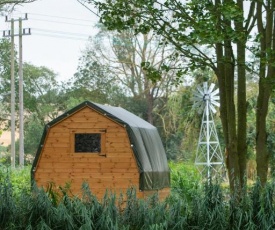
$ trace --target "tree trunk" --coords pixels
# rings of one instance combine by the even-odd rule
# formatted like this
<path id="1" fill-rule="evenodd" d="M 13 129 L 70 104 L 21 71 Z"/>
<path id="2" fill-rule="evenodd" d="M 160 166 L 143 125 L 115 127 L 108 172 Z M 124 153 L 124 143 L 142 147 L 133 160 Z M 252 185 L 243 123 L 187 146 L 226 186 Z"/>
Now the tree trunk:
<path id="1" fill-rule="evenodd" d="M 256 120 L 256 155 L 257 171 L 257 175 L 260 180 L 261 184 L 264 186 L 267 180 L 268 170 L 269 160 L 269 156 L 267 146 L 267 138 L 266 123 L 266 119 L 268 111 L 268 104 L 270 96 L 271 90 L 270 84 L 267 83 L 267 79 L 260 79 L 259 86 L 259 91 L 257 103 Z"/>
<path id="2" fill-rule="evenodd" d="M 225 41 L 225 47 L 221 44 L 216 44 L 217 63 L 217 67 L 216 74 L 218 79 L 220 91 L 220 103 L 221 105 L 220 110 L 221 114 L 221 118 L 224 134 L 226 149 L 226 166 L 227 166 L 230 185 L 231 191 L 236 191 L 236 186 L 240 180 L 240 173 L 239 158 L 237 150 L 238 143 L 237 139 L 236 128 L 236 118 L 234 98 L 234 64 L 232 58 L 232 47 L 230 41 Z"/>
<path id="3" fill-rule="evenodd" d="M 274 80 L 275 69 L 273 65 L 275 60 L 274 53 L 275 48 L 274 21 L 274 9 L 275 5 L 274 1 L 269 0 L 268 2 L 267 0 L 264 7 L 262 2 L 257 2 L 257 24 L 258 32 L 261 36 L 260 37 L 260 57 L 259 80 L 259 91 L 257 100 L 256 117 L 256 155 L 257 171 L 257 175 L 261 183 L 263 187 L 267 180 L 269 160 L 269 155 L 267 147 L 267 138 L 266 123 L 266 119 L 268 112 L 268 105 L 271 93 L 272 80 Z M 262 18 L 262 11 L 263 7 L 266 11 L 266 17 L 264 21 Z"/>
<path id="4" fill-rule="evenodd" d="M 154 100 L 153 96 L 150 92 L 150 89 L 147 89 L 146 95 L 147 109 L 147 121 L 151 124 L 153 125 L 153 111 L 154 105 L 153 107 Z"/>
<path id="5" fill-rule="evenodd" d="M 236 30 L 239 36 L 237 43 L 237 67 L 238 79 L 237 84 L 238 82 L 237 99 L 237 116 L 238 121 L 237 134 L 237 150 L 239 159 L 240 179 L 240 185 L 242 188 L 245 184 L 246 170 L 246 165 L 247 145 L 246 143 L 247 133 L 246 129 L 247 125 L 247 117 L 246 94 L 246 68 L 245 64 L 246 60 L 245 56 L 246 54 L 246 46 L 247 36 L 245 28 L 244 30 L 243 20 L 235 20 L 235 24 Z M 237 3 L 239 9 L 243 12 L 243 0 L 238 0 Z"/>
<path id="6" fill-rule="evenodd" d="M 242 122 L 241 124 L 236 122 L 236 112 L 234 98 L 235 81 L 234 83 L 235 75 L 234 68 L 236 64 L 233 51 L 231 39 L 225 33 L 224 42 L 216 44 L 217 69 L 215 71 L 218 79 L 220 91 L 220 103 L 221 105 L 220 110 L 226 149 L 226 163 L 231 191 L 236 192 L 240 191 L 240 180 L 241 174 L 245 168 L 245 164 L 240 164 L 240 159 L 238 153 L 238 147 L 243 146 L 238 143 L 243 143 L 245 138 L 241 137 L 241 142 L 238 141 L 237 130 L 239 135 L 243 135 L 243 131 L 239 133 L 240 130 L 238 126 L 242 127 L 242 125 L 246 126 L 246 120 L 240 119 L 238 116 L 238 122 Z M 217 29 L 223 31 L 225 24 L 229 29 L 231 26 L 231 21 L 225 18 L 218 14 Z M 244 69 L 240 69 L 240 73 L 239 71 L 238 74 L 243 74 L 240 82 L 242 87 L 244 82 L 245 74 Z M 243 47 L 239 46 L 239 54 L 240 61 L 243 61 Z M 218 8 L 221 4 L 221 0 L 216 0 L 214 5 Z M 237 104 L 245 102 L 245 96 L 244 98 L 240 96 Z M 241 172 L 240 167 L 243 167 Z M 225 3 L 230 1 L 224 1 Z M 244 89 L 242 88 L 242 93 Z"/>

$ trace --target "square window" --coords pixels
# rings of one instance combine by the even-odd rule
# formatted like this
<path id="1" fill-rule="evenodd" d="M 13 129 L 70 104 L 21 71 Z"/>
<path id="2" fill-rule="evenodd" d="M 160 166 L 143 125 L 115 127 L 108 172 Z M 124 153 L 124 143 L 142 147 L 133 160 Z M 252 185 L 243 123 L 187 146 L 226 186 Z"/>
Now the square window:
<path id="1" fill-rule="evenodd" d="M 71 152 L 73 156 L 77 157 L 89 154 L 97 154 L 101 156 L 106 156 L 106 129 L 92 129 L 79 128 L 75 129 L 70 129 L 70 146 Z"/>
<path id="2" fill-rule="evenodd" d="M 75 133 L 75 149 L 74 149 L 76 153 L 101 153 L 101 134 L 99 133 Z"/>

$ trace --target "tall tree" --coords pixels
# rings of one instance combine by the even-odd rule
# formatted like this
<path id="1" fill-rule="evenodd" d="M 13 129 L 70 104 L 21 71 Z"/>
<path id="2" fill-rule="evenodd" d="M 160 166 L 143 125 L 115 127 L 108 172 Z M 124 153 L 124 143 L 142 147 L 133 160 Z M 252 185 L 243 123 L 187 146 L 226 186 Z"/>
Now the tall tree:
<path id="1" fill-rule="evenodd" d="M 40 121 L 40 125 L 44 126 L 48 121 L 55 118 L 62 110 L 62 104 L 63 100 L 59 97 L 59 93 L 60 87 L 56 79 L 56 74 L 51 70 L 46 67 L 38 67 L 27 63 L 23 63 L 24 79 L 24 109 L 27 115 L 33 114 L 31 115 Z M 6 60 L 7 61 L 6 65 L 5 63 L 5 59 L 2 59 L 0 54 L 0 63 L 3 63 L 5 65 L 0 65 L 0 74 L 1 80 L 0 84 L 1 108 L 1 113 L 6 114 L 0 117 L 0 121 L 8 127 L 9 125 L 8 120 L 9 122 L 10 106 L 10 60 Z M 18 95 L 18 78 L 16 78 L 16 95 Z M 18 111 L 18 97 L 16 97 L 16 107 L 16 111 Z M 9 51 L 6 52 L 3 58 L 8 58 Z M 0 47 L 1 49 L 1 42 Z"/>
<path id="2" fill-rule="evenodd" d="M 172 59 L 167 57 L 174 55 L 175 51 L 172 47 L 163 46 L 160 41 L 160 37 L 149 31 L 145 34 L 135 35 L 134 30 L 130 29 L 119 32 L 114 32 L 108 31 L 102 26 L 99 33 L 95 37 L 91 39 L 90 43 L 85 53 L 82 58 L 82 62 L 77 75 L 78 79 L 83 78 L 87 79 L 87 76 L 94 85 L 102 85 L 106 90 L 108 85 L 116 83 L 121 89 L 124 89 L 126 95 L 130 96 L 136 101 L 142 101 L 147 111 L 145 119 L 149 122 L 153 124 L 153 110 L 156 109 L 156 100 L 162 98 L 165 100 L 173 88 L 171 83 L 177 70 L 166 71 L 162 71 L 162 66 L 178 67 L 179 58 Z M 91 75 L 97 67 L 105 71 L 105 77 L 103 78 Z M 160 81 L 154 81 L 154 78 L 158 78 Z M 104 81 L 104 85 L 100 84 Z"/>
<path id="3" fill-rule="evenodd" d="M 166 42 L 173 44 L 181 55 L 188 59 L 190 68 L 202 68 L 209 67 L 214 71 L 217 77 L 220 89 L 221 113 L 221 118 L 226 147 L 228 168 L 231 188 L 235 190 L 236 180 L 242 185 L 246 167 L 246 86 L 245 82 L 246 78 L 245 64 L 246 62 L 245 49 L 248 36 L 253 27 L 255 19 L 254 14 L 255 1 L 251 1 L 247 7 L 249 10 L 247 15 L 244 14 L 243 0 L 222 0 L 209 1 L 191 0 L 183 2 L 179 0 L 151 1 L 137 1 L 131 0 L 101 1 L 90 0 L 87 2 L 94 3 L 99 10 L 101 22 L 107 26 L 107 28 L 121 30 L 130 28 L 134 28 L 137 32 L 145 32 L 152 28 L 158 34 L 162 35 Z M 237 105 L 234 99 L 236 88 L 237 90 Z M 237 53 L 233 48 L 237 47 Z"/>
<path id="4" fill-rule="evenodd" d="M 127 98 L 124 93 L 124 91 L 119 85 L 112 81 L 113 79 L 111 72 L 109 70 L 108 66 L 103 66 L 96 62 L 97 61 L 90 60 L 90 55 L 93 55 L 93 51 L 85 50 L 80 58 L 78 67 L 77 71 L 74 75 L 62 88 L 62 96 L 65 102 L 64 109 L 69 109 L 86 100 L 94 101 L 95 102 L 105 104 L 120 105 L 120 103 L 124 101 L 126 104 Z"/>
<path id="5" fill-rule="evenodd" d="M 8 39 L 1 39 L 0 42 L 0 93 L 1 103 L 0 122 L 1 126 L 6 125 L 10 118 L 7 114 L 10 114 L 10 66 L 11 54 L 10 43 Z"/>
<path id="6" fill-rule="evenodd" d="M 259 61 L 259 91 L 257 100 L 256 115 L 256 154 L 257 170 L 257 174 L 260 179 L 262 184 L 266 183 L 269 164 L 269 153 L 267 143 L 268 139 L 267 128 L 267 120 L 269 103 L 272 91 L 274 89 L 275 77 L 275 65 L 274 67 L 275 59 L 275 0 L 267 0 L 265 1 L 257 1 L 257 27 L 258 31 L 257 42 L 259 42 L 259 48 L 258 45 L 256 51 L 256 56 Z"/>
<path id="7" fill-rule="evenodd" d="M 56 79 L 56 73 L 46 67 L 38 67 L 28 63 L 24 63 L 23 68 L 25 81 L 24 82 L 24 103 L 25 111 L 29 114 L 36 114 L 36 117 L 40 122 L 43 127 L 47 122 L 57 117 L 62 109 L 62 98 L 59 97 L 59 93 L 60 87 Z"/>

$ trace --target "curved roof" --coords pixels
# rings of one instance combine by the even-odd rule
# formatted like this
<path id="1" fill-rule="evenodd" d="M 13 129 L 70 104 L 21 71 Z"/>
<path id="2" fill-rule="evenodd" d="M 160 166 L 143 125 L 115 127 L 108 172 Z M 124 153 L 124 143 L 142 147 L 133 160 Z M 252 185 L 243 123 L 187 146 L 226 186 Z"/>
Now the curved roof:
<path id="1" fill-rule="evenodd" d="M 94 103 L 89 101 L 85 101 L 52 121 L 45 126 L 44 132 L 32 166 L 32 179 L 34 171 L 33 170 L 37 164 L 49 128 L 79 110 L 87 106 L 95 110 L 114 121 L 126 127 L 130 142 L 136 159 L 140 174 L 140 190 L 148 190 L 161 189 L 165 187 L 170 187 L 170 172 L 165 151 L 156 127 L 130 112 L 120 107 L 116 107 Z"/>

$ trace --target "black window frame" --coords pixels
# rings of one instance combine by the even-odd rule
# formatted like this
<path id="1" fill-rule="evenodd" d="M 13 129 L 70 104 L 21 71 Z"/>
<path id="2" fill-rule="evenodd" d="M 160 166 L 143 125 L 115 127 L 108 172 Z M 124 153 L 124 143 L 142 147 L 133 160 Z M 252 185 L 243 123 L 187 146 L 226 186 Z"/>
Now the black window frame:
<path id="1" fill-rule="evenodd" d="M 104 129 L 74 129 L 70 131 L 71 135 L 71 152 L 75 155 L 73 156 L 79 155 L 96 154 L 106 156 L 106 130 Z M 84 134 L 91 135 L 100 135 L 100 150 L 98 151 L 76 151 L 75 145 L 76 143 L 76 135 L 79 135 L 77 134 L 81 134 L 86 135 Z"/>

